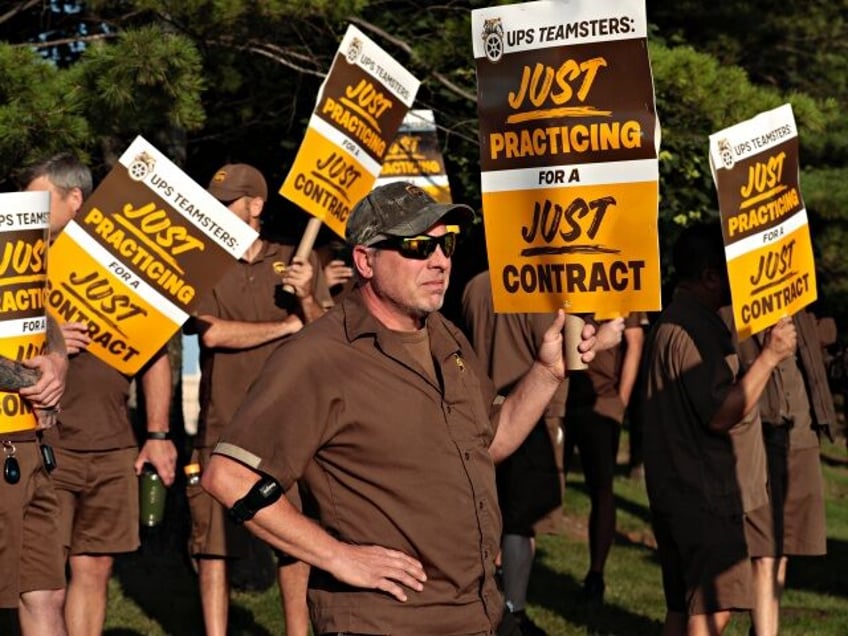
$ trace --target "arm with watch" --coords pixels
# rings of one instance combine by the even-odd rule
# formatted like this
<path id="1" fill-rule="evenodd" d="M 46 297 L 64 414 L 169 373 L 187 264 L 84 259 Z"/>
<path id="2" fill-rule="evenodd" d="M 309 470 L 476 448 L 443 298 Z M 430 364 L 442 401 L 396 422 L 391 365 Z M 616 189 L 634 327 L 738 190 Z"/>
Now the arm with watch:
<path id="1" fill-rule="evenodd" d="M 145 463 L 151 464 L 156 470 L 165 485 L 169 486 L 173 483 L 175 476 L 177 452 L 169 434 L 169 410 L 171 398 L 171 371 L 166 349 L 162 348 L 138 375 L 144 396 L 147 430 L 144 441 L 134 465 L 136 474 L 140 474 Z"/>

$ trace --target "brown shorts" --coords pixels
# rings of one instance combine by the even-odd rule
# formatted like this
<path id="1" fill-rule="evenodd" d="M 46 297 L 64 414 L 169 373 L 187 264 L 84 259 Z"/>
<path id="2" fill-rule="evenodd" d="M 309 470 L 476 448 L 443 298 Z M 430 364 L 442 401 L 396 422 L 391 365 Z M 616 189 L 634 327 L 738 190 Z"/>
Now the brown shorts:
<path id="1" fill-rule="evenodd" d="M 139 546 L 139 507 L 138 480 L 133 467 L 139 451 L 134 448 L 100 451 L 81 452 L 54 448 L 57 466 L 52 475 L 61 509 L 61 539 L 69 554 L 111 554 L 135 551 Z"/>
<path id="2" fill-rule="evenodd" d="M 752 608 L 752 571 L 745 535 L 743 517 L 721 517 L 705 513 L 689 513 L 670 516 L 654 513 L 653 523 L 661 565 L 667 610 L 689 615 L 714 613 L 723 610 Z"/>
<path id="3" fill-rule="evenodd" d="M 820 452 L 818 448 L 790 450 L 789 458 L 788 483 L 783 511 L 784 530 L 783 545 L 783 555 L 824 555 L 826 551 L 826 535 L 824 489 L 820 458 Z"/>
<path id="4" fill-rule="evenodd" d="M 782 538 L 782 549 L 772 555 L 822 555 L 826 553 L 826 538 L 824 492 L 819 449 L 815 447 L 795 450 L 789 447 L 789 432 L 787 428 L 764 425 L 763 430 L 767 453 L 770 491 L 774 513 L 775 536 L 779 546 Z"/>
<path id="5" fill-rule="evenodd" d="M 751 558 L 761 557 L 774 556 L 776 547 L 771 504 L 767 504 L 745 514 L 745 536 Z"/>
<path id="6" fill-rule="evenodd" d="M 20 594 L 36 590 L 53 590 L 65 587 L 64 561 L 62 547 L 59 537 L 59 505 L 51 481 L 43 467 L 37 443 L 33 442 L 15 442 L 16 456 L 21 472 L 20 481 L 16 484 L 9 484 L 0 478 L 0 586 L 0 608 L 18 608 Z"/>
<path id="7" fill-rule="evenodd" d="M 192 523 L 189 545 L 189 552 L 194 557 L 233 558 L 243 558 L 248 555 L 250 537 L 247 529 L 232 522 L 221 504 L 210 495 L 199 485 L 187 485 L 187 495 Z M 213 449 L 194 449 L 190 463 L 199 463 L 202 469 L 208 462 Z M 285 493 L 289 501 L 299 509 L 301 505 L 296 486 Z M 284 558 L 280 553 L 278 559 Z"/>

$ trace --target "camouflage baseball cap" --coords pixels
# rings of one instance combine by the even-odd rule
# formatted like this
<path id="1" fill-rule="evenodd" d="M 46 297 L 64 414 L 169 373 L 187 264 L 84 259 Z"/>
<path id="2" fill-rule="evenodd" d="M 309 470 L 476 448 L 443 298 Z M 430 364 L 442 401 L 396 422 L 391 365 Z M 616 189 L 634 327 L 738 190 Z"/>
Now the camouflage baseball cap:
<path id="1" fill-rule="evenodd" d="M 346 241 L 351 245 L 372 245 L 391 236 L 409 237 L 421 234 L 440 220 L 449 215 L 452 221 L 461 224 L 471 222 L 476 214 L 468 205 L 439 203 L 422 189 L 408 182 L 394 182 L 376 188 L 354 206 L 346 225 Z"/>

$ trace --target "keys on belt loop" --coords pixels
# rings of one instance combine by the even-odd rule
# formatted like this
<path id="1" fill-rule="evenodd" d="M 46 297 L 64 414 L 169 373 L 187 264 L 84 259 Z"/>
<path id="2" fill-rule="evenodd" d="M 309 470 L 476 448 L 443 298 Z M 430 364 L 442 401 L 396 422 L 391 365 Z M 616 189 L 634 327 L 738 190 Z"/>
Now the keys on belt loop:
<path id="1" fill-rule="evenodd" d="M 11 441 L 6 440 L 2 442 L 3 450 L 5 457 L 3 472 L 4 480 L 9 484 L 13 485 L 18 483 L 21 476 L 21 472 L 19 463 L 15 456 L 16 454 L 16 449 L 14 445 Z"/>

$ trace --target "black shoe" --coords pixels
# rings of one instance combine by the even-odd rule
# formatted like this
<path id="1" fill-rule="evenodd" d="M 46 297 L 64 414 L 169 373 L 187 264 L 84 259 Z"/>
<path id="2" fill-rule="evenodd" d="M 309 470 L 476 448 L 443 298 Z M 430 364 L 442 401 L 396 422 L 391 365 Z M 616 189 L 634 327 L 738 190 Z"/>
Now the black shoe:
<path id="1" fill-rule="evenodd" d="M 583 583 L 582 596 L 585 601 L 590 603 L 599 605 L 603 603 L 603 598 L 605 590 L 605 585 L 603 576 L 601 573 L 590 571 L 585 578 Z"/>
<path id="2" fill-rule="evenodd" d="M 547 636 L 547 633 L 533 622 L 524 610 L 519 610 L 511 612 L 511 613 L 520 630 L 522 636 Z"/>

